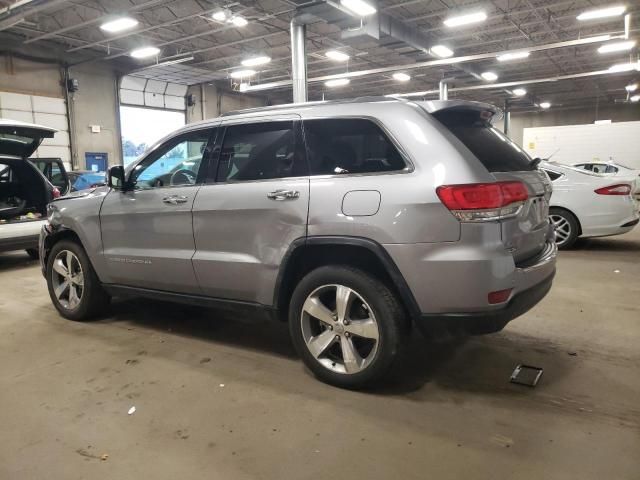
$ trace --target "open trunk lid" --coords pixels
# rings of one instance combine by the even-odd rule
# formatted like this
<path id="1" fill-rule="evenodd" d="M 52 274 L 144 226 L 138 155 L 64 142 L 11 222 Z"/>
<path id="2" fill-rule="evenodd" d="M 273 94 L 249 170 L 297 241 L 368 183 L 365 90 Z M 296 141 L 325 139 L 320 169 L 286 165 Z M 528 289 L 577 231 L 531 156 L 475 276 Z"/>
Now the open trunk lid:
<path id="1" fill-rule="evenodd" d="M 498 109 L 490 105 L 474 102 L 455 101 L 451 102 L 425 102 L 425 109 L 444 125 L 484 166 L 499 181 L 521 181 L 527 188 L 529 197 L 515 216 L 500 220 L 501 226 L 502 240 L 505 246 L 513 255 L 516 264 L 522 263 L 538 254 L 545 246 L 549 232 L 548 212 L 552 189 L 550 180 L 518 145 L 491 124 L 493 117 L 500 113 Z"/>
<path id="2" fill-rule="evenodd" d="M 18 157 L 25 159 L 31 156 L 40 145 L 44 138 L 53 138 L 56 130 L 49 127 L 12 120 L 0 119 L 0 156 L 3 155 Z"/>

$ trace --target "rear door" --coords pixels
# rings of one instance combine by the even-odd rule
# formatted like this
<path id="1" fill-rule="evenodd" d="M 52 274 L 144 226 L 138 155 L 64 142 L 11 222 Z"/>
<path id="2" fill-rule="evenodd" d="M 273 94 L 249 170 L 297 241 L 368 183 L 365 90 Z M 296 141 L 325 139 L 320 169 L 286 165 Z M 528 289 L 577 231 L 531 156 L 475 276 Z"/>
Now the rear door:
<path id="1" fill-rule="evenodd" d="M 465 147 L 469 149 L 484 166 L 498 181 L 507 181 L 518 180 L 523 182 L 529 190 L 529 198 L 516 217 L 502 220 L 502 239 L 505 247 L 511 251 L 517 264 L 535 255 L 543 249 L 548 237 L 549 230 L 548 213 L 552 188 L 548 177 L 533 164 L 531 159 L 519 146 L 490 123 L 491 112 L 473 108 L 456 107 L 435 112 L 433 116 L 446 126 Z"/>
<path id="2" fill-rule="evenodd" d="M 274 288 L 282 259 L 293 241 L 306 236 L 309 195 L 309 180 L 299 118 L 295 116 L 280 116 L 266 120 L 256 120 L 231 123 L 220 129 L 223 135 L 216 148 L 220 148 L 219 161 L 212 171 L 210 182 L 202 187 L 193 206 L 194 233 L 196 248 L 193 264 L 202 292 L 208 296 L 271 305 L 273 300 Z"/>
<path id="3" fill-rule="evenodd" d="M 34 158 L 30 160 L 43 174 L 49 181 L 53 185 L 59 189 L 61 195 L 65 195 L 69 193 L 71 189 L 71 183 L 63 163 L 61 159 L 57 158 Z"/>

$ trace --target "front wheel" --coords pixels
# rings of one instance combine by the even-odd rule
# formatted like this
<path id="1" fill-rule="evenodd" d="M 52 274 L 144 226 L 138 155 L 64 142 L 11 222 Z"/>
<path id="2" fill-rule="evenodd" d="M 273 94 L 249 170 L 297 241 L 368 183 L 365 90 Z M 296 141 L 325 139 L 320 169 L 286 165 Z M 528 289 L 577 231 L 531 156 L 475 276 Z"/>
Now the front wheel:
<path id="1" fill-rule="evenodd" d="M 109 297 L 102 287 L 85 251 L 78 243 L 67 240 L 62 240 L 54 245 L 49 255 L 46 270 L 46 276 L 50 297 L 54 305 L 61 315 L 71 320 L 82 321 L 88 320 L 103 312 L 109 302 Z"/>
<path id="2" fill-rule="evenodd" d="M 290 331 L 293 343 L 306 365 L 318 378 L 327 383 L 344 388 L 361 388 L 383 379 L 398 362 L 398 358 L 404 347 L 408 331 L 406 317 L 402 307 L 393 292 L 384 284 L 364 271 L 347 266 L 325 266 L 317 269 L 306 275 L 298 285 L 292 295 L 289 313 Z"/>
<path id="3" fill-rule="evenodd" d="M 549 218 L 555 229 L 556 243 L 559 249 L 567 249 L 572 247 L 578 238 L 579 232 L 578 222 L 575 216 L 570 212 L 566 210 L 552 207 L 549 213 Z"/>

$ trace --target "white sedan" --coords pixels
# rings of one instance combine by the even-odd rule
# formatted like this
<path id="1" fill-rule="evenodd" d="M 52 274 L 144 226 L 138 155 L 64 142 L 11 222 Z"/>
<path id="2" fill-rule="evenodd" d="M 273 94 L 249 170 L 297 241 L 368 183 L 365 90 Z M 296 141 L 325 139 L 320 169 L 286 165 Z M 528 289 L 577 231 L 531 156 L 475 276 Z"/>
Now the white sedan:
<path id="1" fill-rule="evenodd" d="M 634 169 L 630 167 L 613 161 L 605 162 L 589 161 L 591 162 L 587 162 L 572 164 L 576 168 L 590 171 L 594 173 L 598 173 L 610 176 L 614 176 L 635 177 L 635 187 L 633 195 L 640 202 L 640 169 Z"/>
<path id="2" fill-rule="evenodd" d="M 591 237 L 623 234 L 633 229 L 640 222 L 639 205 L 631 195 L 635 184 L 635 178 L 631 176 L 608 176 L 553 162 L 542 162 L 539 168 L 548 174 L 553 184 L 553 192 L 550 202 L 550 218 L 556 229 L 556 241 L 559 248 L 570 248 L 578 237 Z"/>

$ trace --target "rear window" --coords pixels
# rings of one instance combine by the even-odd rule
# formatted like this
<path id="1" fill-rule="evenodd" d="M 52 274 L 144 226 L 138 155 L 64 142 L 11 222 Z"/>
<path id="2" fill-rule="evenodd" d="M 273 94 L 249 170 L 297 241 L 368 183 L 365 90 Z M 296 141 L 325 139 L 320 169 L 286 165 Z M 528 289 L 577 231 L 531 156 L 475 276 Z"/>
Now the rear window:
<path id="1" fill-rule="evenodd" d="M 478 159 L 489 172 L 528 171 L 536 169 L 531 164 L 531 158 L 514 142 L 490 124 L 488 120 L 483 118 L 483 112 L 471 110 L 445 110 L 432 114 L 438 120 L 462 142 Z"/>

